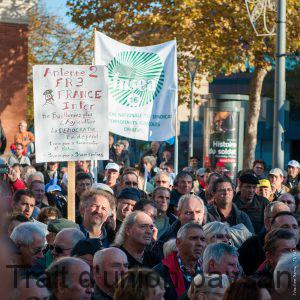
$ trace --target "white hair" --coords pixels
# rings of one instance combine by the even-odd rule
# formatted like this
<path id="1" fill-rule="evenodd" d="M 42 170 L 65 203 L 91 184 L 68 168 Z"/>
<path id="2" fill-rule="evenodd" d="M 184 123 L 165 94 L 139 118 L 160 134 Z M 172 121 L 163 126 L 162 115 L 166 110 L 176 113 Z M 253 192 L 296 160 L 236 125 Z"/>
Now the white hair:
<path id="1" fill-rule="evenodd" d="M 280 259 L 276 266 L 273 274 L 274 284 L 275 289 L 277 293 L 288 298 L 288 296 L 292 296 L 294 292 L 300 290 L 300 252 L 294 252 L 292 253 L 284 254 Z"/>
<path id="2" fill-rule="evenodd" d="M 43 183 L 45 182 L 43 173 L 39 171 L 35 171 L 37 172 L 31 173 L 27 176 L 26 175 L 25 180 L 28 186 L 30 185 L 33 180 L 34 177 L 38 177 L 40 181 L 44 182 Z"/>
<path id="3" fill-rule="evenodd" d="M 238 253 L 236 248 L 225 243 L 213 243 L 209 245 L 208 245 L 204 251 L 203 256 L 203 272 L 205 273 L 209 273 L 209 262 L 213 259 L 215 262 L 220 263 L 225 255 L 228 254 L 238 257 Z"/>
<path id="4" fill-rule="evenodd" d="M 214 221 L 208 223 L 203 226 L 204 233 L 205 237 L 207 243 L 210 243 L 210 241 L 214 236 L 215 235 L 219 233 L 228 233 L 230 225 L 229 227 L 228 223 L 223 223 L 218 221 Z"/>
<path id="5" fill-rule="evenodd" d="M 238 248 L 249 238 L 253 235 L 244 224 L 241 223 L 230 227 L 229 227 L 228 231 L 229 231 L 230 238 L 233 244 L 236 248 Z"/>
<path id="6" fill-rule="evenodd" d="M 171 254 L 171 252 L 177 251 L 176 243 L 176 239 L 171 239 L 169 240 L 163 244 L 163 252 L 164 258 L 165 258 Z"/>
<path id="7" fill-rule="evenodd" d="M 142 212 L 137 210 L 130 213 L 123 221 L 116 235 L 113 245 L 119 247 L 123 245 L 125 241 L 126 237 L 125 231 L 127 227 L 131 227 L 135 224 L 137 216 L 137 215 L 141 213 Z"/>
<path id="8" fill-rule="evenodd" d="M 196 199 L 201 205 L 203 210 L 205 210 L 205 206 L 203 200 L 199 197 L 193 194 L 186 194 L 182 196 L 181 196 L 178 202 L 178 209 L 176 210 L 181 211 L 182 208 L 185 203 L 186 202 L 191 199 Z"/>
<path id="9" fill-rule="evenodd" d="M 33 235 L 38 235 L 41 239 L 45 241 L 45 235 L 44 231 L 40 228 L 40 226 L 35 223 L 30 222 L 26 222 L 20 224 L 14 228 L 10 236 L 11 240 L 17 245 L 24 245 L 28 246 L 32 244 L 35 240 Z"/>

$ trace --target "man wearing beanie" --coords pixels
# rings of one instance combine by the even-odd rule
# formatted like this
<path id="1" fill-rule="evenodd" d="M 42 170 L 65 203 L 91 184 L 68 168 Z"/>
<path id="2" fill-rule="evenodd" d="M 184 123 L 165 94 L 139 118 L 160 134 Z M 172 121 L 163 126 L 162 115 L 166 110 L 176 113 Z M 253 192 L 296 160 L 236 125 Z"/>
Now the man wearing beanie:
<path id="1" fill-rule="evenodd" d="M 140 201 L 141 197 L 141 195 L 138 189 L 134 188 L 124 188 L 120 193 L 117 199 L 117 203 L 116 224 L 116 232 L 118 231 L 124 219 L 131 213 L 136 202 Z"/>
<path id="2" fill-rule="evenodd" d="M 260 232 L 264 225 L 264 211 L 265 207 L 270 203 L 266 198 L 256 195 L 256 188 L 259 183 L 258 179 L 255 175 L 246 173 L 240 176 L 239 181 L 240 179 L 240 187 L 239 191 L 236 195 L 233 200 L 237 207 L 242 211 L 248 214 L 254 228 L 256 234 Z"/>

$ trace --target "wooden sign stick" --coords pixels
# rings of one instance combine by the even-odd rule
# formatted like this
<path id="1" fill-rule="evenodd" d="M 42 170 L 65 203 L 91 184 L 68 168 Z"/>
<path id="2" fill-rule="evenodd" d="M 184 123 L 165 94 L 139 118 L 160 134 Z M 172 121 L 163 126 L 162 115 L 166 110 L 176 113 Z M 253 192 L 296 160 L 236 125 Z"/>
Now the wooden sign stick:
<path id="1" fill-rule="evenodd" d="M 75 162 L 73 161 L 68 161 L 68 201 L 67 218 L 75 222 Z"/>

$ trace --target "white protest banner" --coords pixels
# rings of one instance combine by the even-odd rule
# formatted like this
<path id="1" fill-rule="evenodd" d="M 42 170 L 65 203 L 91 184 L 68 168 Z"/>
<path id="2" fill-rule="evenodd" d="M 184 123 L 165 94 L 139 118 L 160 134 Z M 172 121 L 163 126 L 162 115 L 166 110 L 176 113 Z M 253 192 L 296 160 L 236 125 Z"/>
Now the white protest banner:
<path id="1" fill-rule="evenodd" d="M 46 162 L 88 160 L 101 160 L 108 159 L 109 155 L 108 150 L 108 116 L 107 76 L 105 66 L 65 65 L 35 65 L 33 71 L 34 111 L 36 146 L 36 162 Z"/>
<path id="2" fill-rule="evenodd" d="M 178 97 L 177 68 L 177 60 L 176 41 L 171 41 L 158 45 L 143 47 L 135 47 L 129 46 L 114 40 L 99 32 L 95 31 L 95 64 L 106 65 L 108 70 L 109 100 L 109 130 L 116 134 L 130 138 L 148 141 L 164 141 L 169 139 L 175 135 L 175 115 L 177 107 Z"/>

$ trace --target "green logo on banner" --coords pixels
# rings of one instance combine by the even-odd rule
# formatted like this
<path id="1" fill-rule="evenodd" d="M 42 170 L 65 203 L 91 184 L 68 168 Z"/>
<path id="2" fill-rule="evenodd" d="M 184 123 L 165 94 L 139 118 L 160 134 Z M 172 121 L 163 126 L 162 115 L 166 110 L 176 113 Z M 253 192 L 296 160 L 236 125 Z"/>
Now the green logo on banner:
<path id="1" fill-rule="evenodd" d="M 157 54 L 144 52 L 132 51 L 125 51 L 120 53 L 110 61 L 108 65 L 109 87 L 110 93 L 117 102 L 123 105 L 131 107 L 141 107 L 152 102 L 154 98 L 158 95 L 163 85 L 164 79 L 164 74 L 163 65 L 160 58 Z"/>

